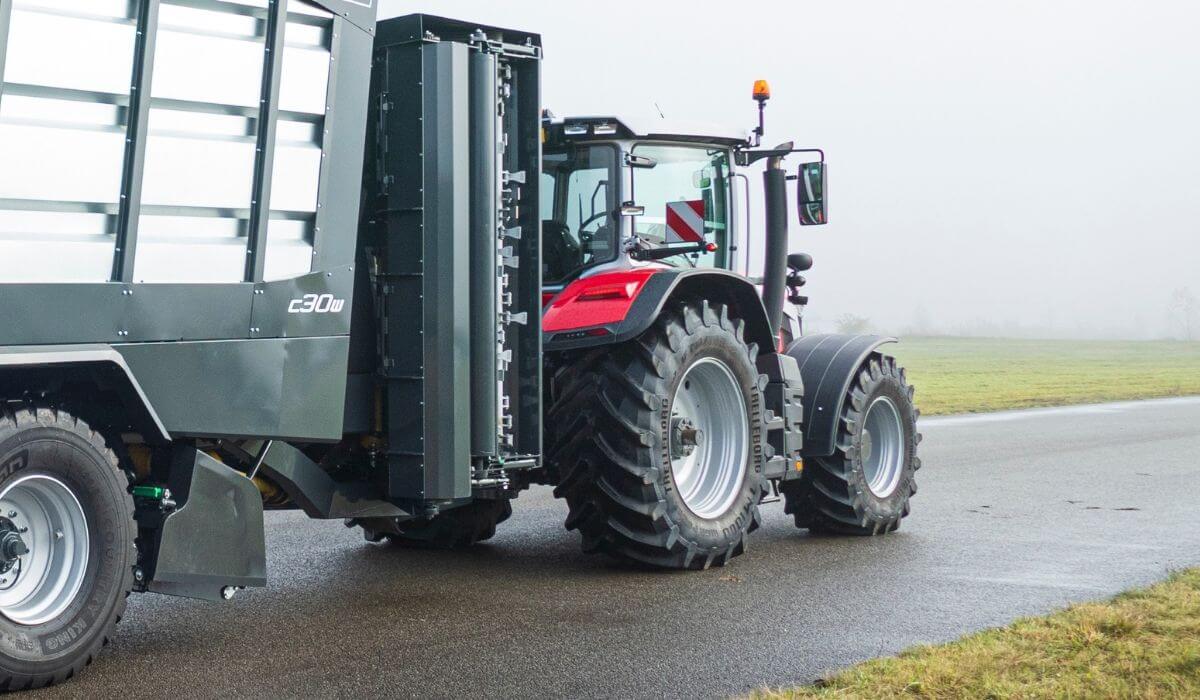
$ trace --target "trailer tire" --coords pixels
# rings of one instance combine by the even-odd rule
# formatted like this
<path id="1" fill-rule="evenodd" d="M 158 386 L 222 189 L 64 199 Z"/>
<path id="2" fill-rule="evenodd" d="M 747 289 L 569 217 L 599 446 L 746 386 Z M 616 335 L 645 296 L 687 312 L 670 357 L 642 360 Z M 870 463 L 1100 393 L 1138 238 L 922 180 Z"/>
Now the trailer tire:
<path id="1" fill-rule="evenodd" d="M 816 533 L 870 536 L 894 532 L 910 511 L 910 497 L 916 493 L 915 471 L 921 466 L 916 450 L 921 437 L 915 428 L 919 413 L 913 402 L 914 389 L 907 381 L 904 371 L 891 356 L 873 352 L 859 369 L 843 402 L 834 455 L 808 458 L 802 479 L 782 483 L 781 489 L 786 501 L 785 512 L 794 515 L 796 526 Z"/>
<path id="2" fill-rule="evenodd" d="M 554 494 L 568 501 L 567 528 L 581 531 L 584 550 L 662 568 L 701 569 L 724 564 L 745 550 L 745 537 L 761 524 L 758 506 L 765 487 L 762 458 L 765 438 L 762 380 L 756 368 L 757 345 L 744 342 L 744 322 L 730 316 L 727 306 L 697 302 L 669 307 L 646 333 L 627 343 L 557 358 L 547 422 L 547 455 L 551 473 L 559 480 Z M 690 453 L 680 446 L 679 429 L 685 419 L 690 430 L 705 424 L 715 429 L 710 436 L 692 437 Z M 735 427 L 721 431 L 718 408 L 694 410 L 703 404 L 725 408 Z M 703 365 L 709 374 L 691 374 Z M 717 474 L 712 481 L 696 474 Z M 712 462 L 708 454 L 724 455 Z"/>
<path id="3" fill-rule="evenodd" d="M 464 548 L 491 539 L 496 533 L 499 524 L 509 519 L 513 511 L 510 498 L 477 499 L 469 504 L 444 511 L 431 518 L 421 518 L 403 521 L 366 519 L 352 522 L 363 527 L 365 539 L 372 542 L 385 540 L 398 546 L 428 549 L 455 549 Z"/>
<path id="4" fill-rule="evenodd" d="M 128 478 L 112 448 L 87 423 L 64 411 L 46 407 L 0 408 L 0 529 L 5 537 L 19 531 L 29 550 L 12 560 L 13 552 L 0 545 L 6 564 L 0 596 L 0 689 L 9 691 L 44 687 L 69 679 L 87 667 L 108 640 L 125 611 L 127 595 L 132 591 L 136 531 Z M 21 578 L 22 566 L 28 575 L 42 570 L 42 576 Z M 53 580 L 66 583 L 49 589 L 44 583 Z"/>

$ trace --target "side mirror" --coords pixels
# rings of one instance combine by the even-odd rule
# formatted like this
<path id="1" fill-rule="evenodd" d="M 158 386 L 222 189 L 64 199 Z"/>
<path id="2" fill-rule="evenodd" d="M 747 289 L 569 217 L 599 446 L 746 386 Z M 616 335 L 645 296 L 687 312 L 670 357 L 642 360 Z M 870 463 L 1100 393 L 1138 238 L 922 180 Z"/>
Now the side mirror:
<path id="1" fill-rule="evenodd" d="M 801 164 L 798 179 L 798 207 L 801 226 L 818 225 L 827 224 L 826 198 L 826 164 L 822 162 Z"/>

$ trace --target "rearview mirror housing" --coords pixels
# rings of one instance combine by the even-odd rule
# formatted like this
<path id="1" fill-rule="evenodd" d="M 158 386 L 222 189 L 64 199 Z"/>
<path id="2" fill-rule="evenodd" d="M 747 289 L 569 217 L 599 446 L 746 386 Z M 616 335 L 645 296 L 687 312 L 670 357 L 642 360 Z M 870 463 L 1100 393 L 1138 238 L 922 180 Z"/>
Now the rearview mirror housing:
<path id="1" fill-rule="evenodd" d="M 827 170 L 825 162 L 802 163 L 797 179 L 798 207 L 801 226 L 822 225 L 828 222 L 826 203 L 826 186 Z"/>

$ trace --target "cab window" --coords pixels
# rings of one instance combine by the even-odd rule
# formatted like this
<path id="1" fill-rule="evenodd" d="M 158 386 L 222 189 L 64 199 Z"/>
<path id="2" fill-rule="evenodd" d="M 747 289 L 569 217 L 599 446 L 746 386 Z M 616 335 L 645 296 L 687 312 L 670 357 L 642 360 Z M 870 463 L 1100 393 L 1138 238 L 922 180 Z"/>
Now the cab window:
<path id="1" fill-rule="evenodd" d="M 726 268 L 728 259 L 729 231 L 728 199 L 729 195 L 729 155 L 727 150 L 687 146 L 639 145 L 632 150 L 635 155 L 651 159 L 657 163 L 653 168 L 638 168 L 633 171 L 634 202 L 645 209 L 645 214 L 634 219 L 634 233 L 651 246 L 684 245 L 693 241 L 695 236 L 701 236 L 705 242 L 717 243 L 717 252 L 690 254 L 667 259 L 662 262 L 679 266 Z"/>
<path id="2" fill-rule="evenodd" d="M 547 285 L 566 281 L 585 268 L 615 259 L 618 249 L 617 203 L 617 151 L 611 145 L 573 147 L 563 151 L 544 153 L 541 189 L 541 215 L 543 222 L 543 278 Z"/>

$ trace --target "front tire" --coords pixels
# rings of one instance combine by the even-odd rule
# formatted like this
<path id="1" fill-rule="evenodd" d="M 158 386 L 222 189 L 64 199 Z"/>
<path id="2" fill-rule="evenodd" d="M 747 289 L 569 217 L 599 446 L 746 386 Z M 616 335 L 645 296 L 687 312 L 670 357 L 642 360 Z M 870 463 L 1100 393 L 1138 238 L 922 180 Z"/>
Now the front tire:
<path id="1" fill-rule="evenodd" d="M 895 531 L 910 511 L 910 497 L 916 493 L 915 471 L 921 466 L 916 453 L 920 437 L 915 426 L 919 413 L 913 402 L 914 390 L 893 357 L 874 352 L 857 372 L 844 399 L 834 455 L 807 459 L 803 478 L 782 484 L 781 489 L 786 501 L 785 511 L 794 515 L 796 526 L 820 533 L 871 536 Z"/>
<path id="2" fill-rule="evenodd" d="M 51 408 L 0 409 L 0 570 L 0 689 L 14 690 L 44 687 L 71 678 L 89 664 L 108 639 L 125 610 L 127 596 L 132 589 L 136 528 L 128 481 L 113 450 L 87 424 L 66 412 Z"/>
<path id="3" fill-rule="evenodd" d="M 700 302 L 667 309 L 651 329 L 633 342 L 559 358 L 547 420 L 547 461 L 560 480 L 555 494 L 568 502 L 567 528 L 580 530 L 585 550 L 664 568 L 697 569 L 724 564 L 745 550 L 745 536 L 760 525 L 758 506 L 763 492 L 763 400 L 754 344 L 744 342 L 742 321 L 730 317 L 727 307 Z"/>

